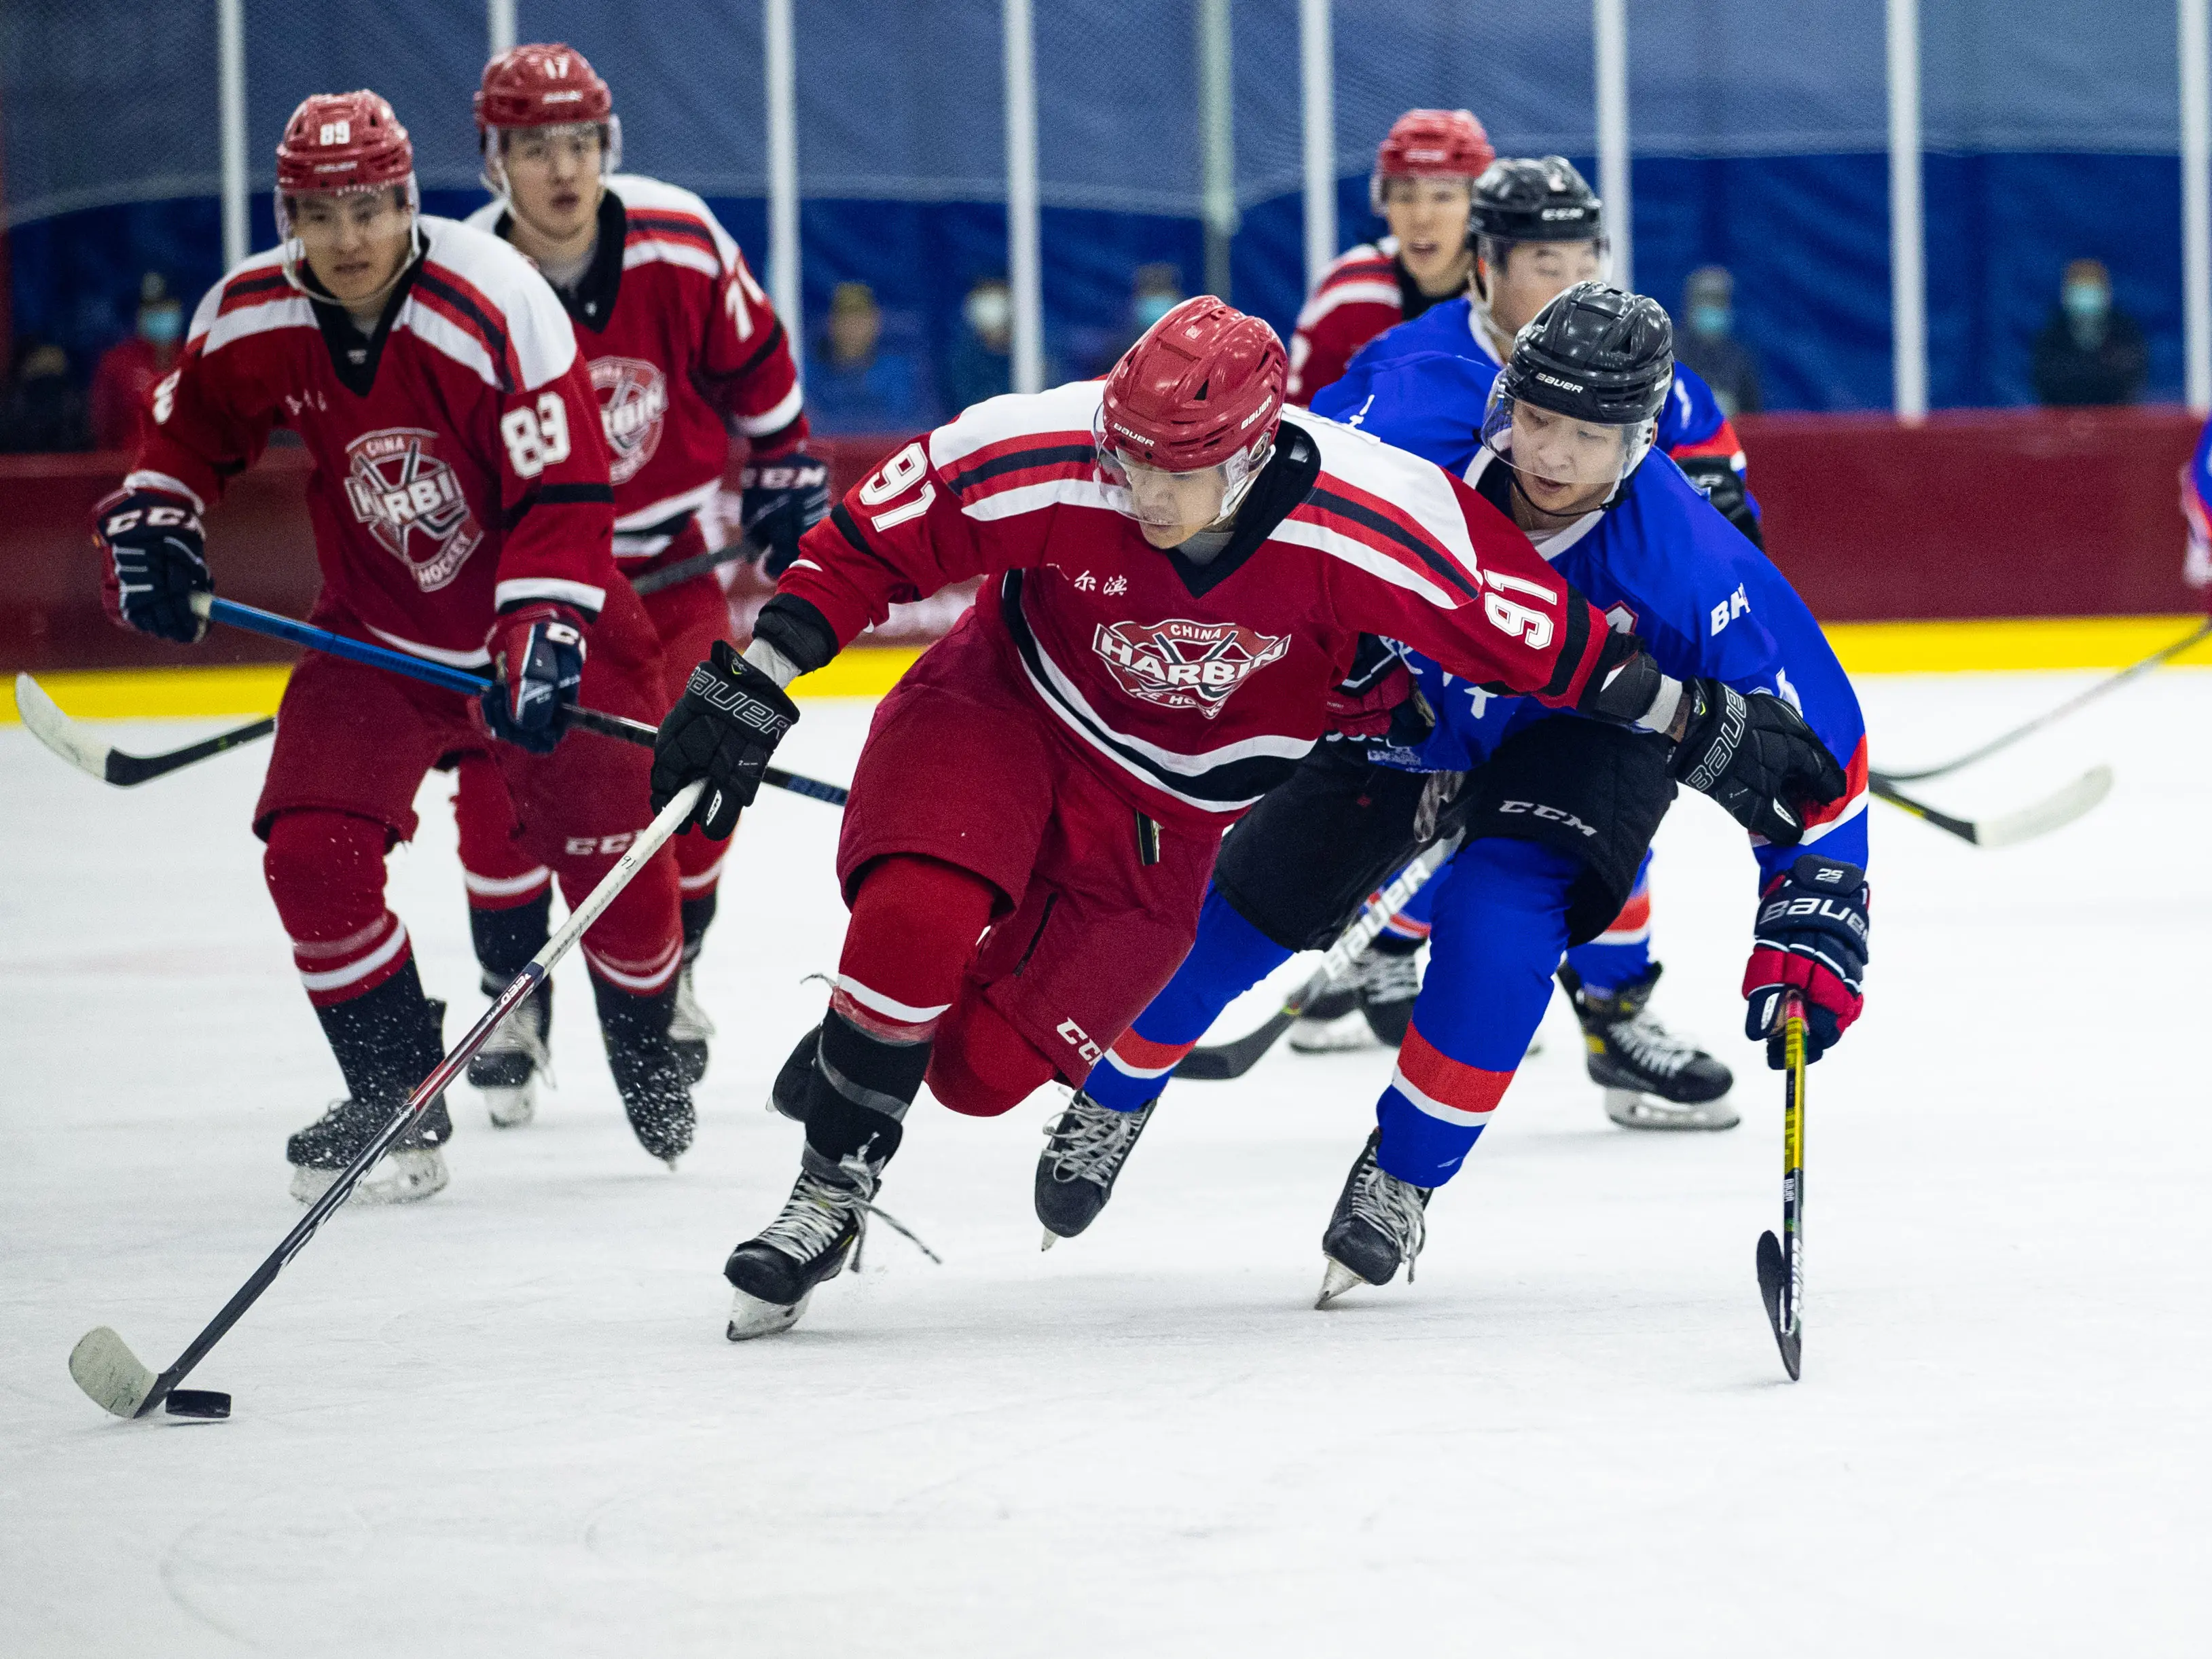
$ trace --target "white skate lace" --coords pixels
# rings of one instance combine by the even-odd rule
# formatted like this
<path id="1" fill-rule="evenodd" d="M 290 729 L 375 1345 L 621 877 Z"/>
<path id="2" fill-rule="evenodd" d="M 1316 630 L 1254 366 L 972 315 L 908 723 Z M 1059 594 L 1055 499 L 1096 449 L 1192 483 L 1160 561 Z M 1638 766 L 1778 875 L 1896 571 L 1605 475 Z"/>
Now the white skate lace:
<path id="1" fill-rule="evenodd" d="M 1415 954 L 1389 954 L 1375 951 L 1362 959 L 1356 970 L 1356 979 L 1364 1001 L 1370 1004 L 1400 1004 L 1413 1001 L 1419 993 L 1420 979 Z"/>
<path id="2" fill-rule="evenodd" d="M 1408 1284 L 1414 1280 L 1414 1264 L 1425 1243 L 1425 1210 L 1419 1188 L 1382 1170 L 1373 1162 L 1371 1152 L 1353 1188 L 1351 1206 L 1352 1214 L 1385 1233 L 1397 1244 L 1407 1267 Z"/>
<path id="3" fill-rule="evenodd" d="M 669 1036 L 675 1042 L 704 1042 L 714 1036 L 717 1029 L 698 1000 L 693 989 L 691 968 L 687 964 L 681 971 L 669 1030 Z"/>
<path id="4" fill-rule="evenodd" d="M 1103 1106 L 1078 1092 L 1058 1118 L 1048 1123 L 1046 1131 L 1048 1139 L 1054 1178 L 1060 1180 L 1086 1180 L 1103 1187 L 1109 1183 L 1142 1126 L 1144 1110 L 1123 1112 Z"/>
<path id="5" fill-rule="evenodd" d="M 839 1164 L 844 1181 L 828 1181 L 803 1171 L 782 1211 L 758 1237 L 799 1262 L 811 1262 L 832 1246 L 849 1218 L 855 1223 L 852 1264 L 856 1273 L 860 1267 L 869 1217 L 881 1219 L 933 1262 L 942 1266 L 942 1258 L 903 1223 L 872 1201 L 878 1180 L 878 1172 L 858 1155 L 849 1155 Z"/>
<path id="6" fill-rule="evenodd" d="M 1613 1023 L 1607 1030 L 1607 1040 L 1621 1048 L 1638 1066 L 1655 1075 L 1671 1079 L 1697 1058 L 1700 1052 L 1694 1042 L 1671 1034 L 1660 1021 L 1648 1012 L 1641 1011 L 1630 1018 Z"/>

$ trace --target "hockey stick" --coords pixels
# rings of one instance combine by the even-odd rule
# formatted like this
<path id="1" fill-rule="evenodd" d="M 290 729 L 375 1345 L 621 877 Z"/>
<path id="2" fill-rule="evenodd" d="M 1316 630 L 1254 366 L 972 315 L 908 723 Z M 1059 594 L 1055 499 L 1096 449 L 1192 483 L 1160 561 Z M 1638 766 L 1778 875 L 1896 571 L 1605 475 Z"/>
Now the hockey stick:
<path id="1" fill-rule="evenodd" d="M 195 613 L 213 621 L 291 642 L 356 663 L 386 670 L 472 697 L 480 696 L 493 681 L 467 671 L 357 640 L 286 617 L 199 592 L 191 601 Z M 658 732 L 655 726 L 600 710 L 575 707 L 567 717 L 576 728 L 650 749 Z M 842 807 L 849 797 L 847 788 L 769 767 L 762 773 L 763 782 Z"/>
<path id="2" fill-rule="evenodd" d="M 641 596 L 657 592 L 738 560 L 750 562 L 762 556 L 766 550 L 745 538 L 722 547 L 698 554 L 631 580 L 632 589 Z"/>
<path id="3" fill-rule="evenodd" d="M 1786 992 L 1782 1003 L 1785 1048 L 1784 1162 L 1783 1236 L 1779 1241 L 1771 1231 L 1762 1232 L 1756 1251 L 1757 1273 L 1762 1297 L 1788 1376 L 1793 1382 L 1801 1376 L 1803 1285 L 1803 1117 L 1806 1098 L 1805 1013 L 1801 993 Z"/>
<path id="4" fill-rule="evenodd" d="M 48 749 L 94 778 L 118 787 L 131 787 L 273 733 L 276 723 L 271 716 L 178 749 L 149 756 L 134 755 L 114 748 L 74 724 L 30 674 L 19 672 L 15 681 L 15 701 L 22 723 Z"/>
<path id="5" fill-rule="evenodd" d="M 688 817 L 706 786 L 703 781 L 685 786 L 659 814 L 453 1049 L 409 1096 L 394 1116 L 359 1153 L 170 1367 L 157 1376 L 141 1363 L 113 1329 L 100 1326 L 82 1337 L 69 1358 L 70 1375 L 94 1401 L 119 1418 L 143 1418 L 165 1404 L 174 1416 L 228 1418 L 231 1401 L 226 1393 L 176 1389 L 270 1286 L 282 1270 L 350 1194 L 362 1178 L 463 1070 L 504 1019 L 544 981 L 550 971 Z"/>
<path id="6" fill-rule="evenodd" d="M 1463 836 L 1457 833 L 1425 850 L 1371 899 L 1328 951 L 1318 969 L 1267 1023 L 1243 1037 L 1224 1044 L 1194 1048 L 1177 1065 L 1174 1077 L 1202 1080 L 1227 1080 L 1245 1075 L 1295 1022 L 1303 1012 L 1344 977 L 1354 959 L 1378 935 L 1391 917 L 1413 896 L 1457 851 Z"/>
<path id="7" fill-rule="evenodd" d="M 1893 782 L 1923 781 L 1966 768 L 2056 722 L 2180 654 L 2212 635 L 2212 617 L 2209 617 L 2185 637 L 2162 648 L 2134 665 L 2092 686 L 2053 709 L 1959 757 L 1941 765 L 1909 771 L 1892 771 L 1884 775 Z"/>
<path id="8" fill-rule="evenodd" d="M 2003 847 L 2043 836 L 2079 818 L 2100 803 L 2112 788 L 2113 779 L 2110 767 L 2100 764 L 2043 799 L 1998 817 L 1984 820 L 1961 819 L 1941 811 L 1898 790 L 1889 775 L 1870 772 L 1869 787 L 1877 797 L 1941 830 L 1984 849 Z"/>

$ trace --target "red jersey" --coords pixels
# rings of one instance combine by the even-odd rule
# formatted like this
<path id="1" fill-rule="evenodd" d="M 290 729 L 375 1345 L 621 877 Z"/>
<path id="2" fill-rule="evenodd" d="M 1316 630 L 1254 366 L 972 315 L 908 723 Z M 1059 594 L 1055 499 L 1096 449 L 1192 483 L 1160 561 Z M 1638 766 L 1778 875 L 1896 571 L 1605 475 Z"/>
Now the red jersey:
<path id="1" fill-rule="evenodd" d="M 1510 520 L 1443 471 L 1359 432 L 1315 417 L 1284 421 L 1273 460 L 1251 488 L 1227 547 L 1205 565 L 1150 546 L 1099 476 L 1091 436 L 1102 382 L 988 400 L 893 455 L 806 535 L 778 591 L 818 611 L 841 647 L 889 609 L 970 575 L 995 576 L 961 626 L 1000 634 L 1033 695 L 1097 771 L 1138 809 L 1164 822 L 1222 828 L 1287 775 L 1324 730 L 1324 699 L 1350 666 L 1361 631 L 1407 641 L 1462 676 L 1564 704 L 1576 701 L 1604 647 L 1605 621 L 1560 580 Z"/>
<path id="2" fill-rule="evenodd" d="M 808 434 L 797 369 L 786 333 L 736 245 L 697 195 L 655 179 L 627 174 L 607 178 L 599 210 L 599 234 L 590 265 L 573 292 L 560 291 L 599 395 L 615 492 L 614 553 L 633 576 L 665 554 L 720 485 L 732 432 L 746 436 L 756 456 L 769 458 L 796 447 Z M 466 222 L 505 238 L 513 222 L 502 200 L 477 210 Z"/>
<path id="3" fill-rule="evenodd" d="M 1290 347 L 1286 399 L 1305 405 L 1319 390 L 1340 378 L 1359 348 L 1384 331 L 1418 316 L 1437 301 L 1422 293 L 1398 264 L 1396 239 L 1389 235 L 1346 251 L 1329 264 L 1299 314 Z"/>
<path id="4" fill-rule="evenodd" d="M 135 335 L 108 349 L 97 363 L 90 388 L 90 417 L 94 447 L 103 450 L 132 450 L 139 441 L 148 393 L 166 371 L 151 342 Z"/>
<path id="5" fill-rule="evenodd" d="M 155 386 L 137 465 L 125 486 L 174 489 L 210 506 L 230 478 L 257 459 L 273 426 L 287 425 L 300 434 L 315 462 L 307 493 L 324 586 L 316 615 L 417 655 L 465 667 L 488 664 L 484 639 L 497 611 L 529 600 L 556 600 L 595 618 L 616 571 L 608 545 L 613 504 L 595 398 L 566 314 L 532 265 L 502 241 L 447 219 L 421 217 L 426 252 L 403 278 L 374 334 L 362 334 L 338 306 L 313 301 L 285 275 L 276 250 L 246 260 L 201 301 L 179 366 Z"/>

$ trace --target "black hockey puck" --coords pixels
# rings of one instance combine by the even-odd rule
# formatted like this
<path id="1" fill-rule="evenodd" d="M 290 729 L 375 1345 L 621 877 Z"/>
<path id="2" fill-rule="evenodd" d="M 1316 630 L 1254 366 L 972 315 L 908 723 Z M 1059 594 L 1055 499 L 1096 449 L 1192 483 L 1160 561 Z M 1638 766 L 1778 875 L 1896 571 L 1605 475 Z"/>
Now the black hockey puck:
<path id="1" fill-rule="evenodd" d="M 231 1413 L 231 1395 L 217 1391 L 177 1389 L 167 1395 L 165 1408 L 169 1414 L 186 1418 L 206 1419 L 227 1419 Z"/>

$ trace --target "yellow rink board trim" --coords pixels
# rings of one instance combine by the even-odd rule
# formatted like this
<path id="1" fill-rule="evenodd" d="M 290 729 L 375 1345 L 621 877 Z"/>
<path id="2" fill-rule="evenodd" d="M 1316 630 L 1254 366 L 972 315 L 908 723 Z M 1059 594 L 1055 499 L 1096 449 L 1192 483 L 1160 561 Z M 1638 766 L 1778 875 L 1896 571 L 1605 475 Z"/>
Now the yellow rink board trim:
<path id="1" fill-rule="evenodd" d="M 276 713 L 289 672 L 287 664 L 51 672 L 34 676 L 65 713 L 80 719 L 170 718 L 252 718 Z M 877 696 L 888 690 L 921 653 L 917 647 L 886 647 L 851 650 L 793 684 L 793 694 L 799 698 Z M 0 724 L 18 721 L 11 673 L 0 684 Z"/>
<path id="2" fill-rule="evenodd" d="M 1956 672 L 2011 670 L 2106 670 L 2122 668 L 2186 635 L 2203 618 L 2192 614 L 2106 617 L 2038 618 L 1833 624 L 1826 630 L 1846 670 L 1854 674 Z M 77 718 L 251 718 L 275 712 L 289 670 L 284 665 L 55 672 L 37 677 L 64 711 Z M 801 699 L 879 696 L 891 687 L 921 653 L 916 647 L 879 647 L 848 650 L 823 669 L 794 683 L 793 694 Z M 17 720 L 10 674 L 0 684 L 0 723 Z M 2206 641 L 2177 659 L 2179 665 L 2212 665 L 2212 641 Z"/>

